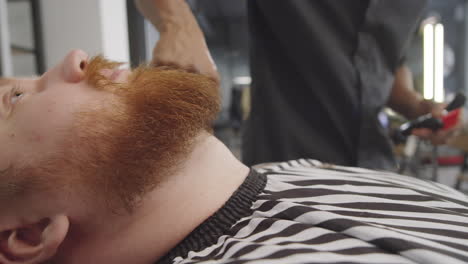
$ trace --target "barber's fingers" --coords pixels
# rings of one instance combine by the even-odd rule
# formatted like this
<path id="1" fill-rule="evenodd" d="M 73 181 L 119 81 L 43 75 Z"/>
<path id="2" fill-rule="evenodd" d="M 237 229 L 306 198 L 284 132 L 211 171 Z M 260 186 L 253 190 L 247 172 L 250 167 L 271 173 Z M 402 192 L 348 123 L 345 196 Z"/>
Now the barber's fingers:
<path id="1" fill-rule="evenodd" d="M 417 136 L 422 139 L 430 141 L 432 144 L 436 145 L 440 145 L 445 144 L 451 139 L 458 133 L 459 129 L 458 127 L 456 127 L 449 129 L 445 130 L 431 131 L 433 130 L 423 128 L 419 129 L 413 129 L 412 134 Z"/>
<path id="2" fill-rule="evenodd" d="M 433 132 L 431 129 L 424 128 L 420 128 L 418 129 L 414 129 L 412 130 L 412 134 L 422 139 L 429 139 Z"/>
<path id="3" fill-rule="evenodd" d="M 202 39 L 198 38 L 194 40 L 182 33 L 173 32 L 160 35 L 160 39 L 153 50 L 153 55 L 152 66 L 176 66 L 184 69 L 190 72 L 197 73 L 205 75 L 218 82 L 219 82 L 220 78 L 216 65 L 213 60 L 205 43 Z"/>
<path id="4" fill-rule="evenodd" d="M 457 123 L 453 127 L 446 129 L 434 131 L 430 129 L 425 128 L 415 129 L 412 132 L 412 134 L 417 136 L 422 139 L 431 141 L 432 144 L 439 145 L 448 143 L 452 139 L 458 134 L 459 134 L 463 125 L 463 111 L 461 111 L 458 117 Z M 439 113 L 443 113 L 446 106 L 446 104 L 439 104 L 432 113 L 435 117 Z"/>
<path id="5" fill-rule="evenodd" d="M 446 144 L 450 138 L 452 138 L 455 130 L 444 130 L 442 131 L 438 131 L 433 134 L 430 138 L 431 143 L 434 145 L 439 145 Z"/>
<path id="6" fill-rule="evenodd" d="M 434 103 L 432 106 L 432 108 L 431 113 L 433 117 L 440 118 L 444 115 L 447 104 L 443 103 Z"/>

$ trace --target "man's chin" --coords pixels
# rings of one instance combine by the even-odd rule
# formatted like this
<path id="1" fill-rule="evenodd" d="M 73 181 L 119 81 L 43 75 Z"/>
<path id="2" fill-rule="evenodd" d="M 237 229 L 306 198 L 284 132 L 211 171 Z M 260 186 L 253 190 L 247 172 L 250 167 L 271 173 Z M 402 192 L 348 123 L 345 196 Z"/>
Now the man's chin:
<path id="1" fill-rule="evenodd" d="M 92 111 L 81 116 L 75 128 L 80 131 L 80 143 L 77 147 L 87 154 L 77 158 L 82 175 L 86 175 L 93 190 L 102 193 L 102 189 L 106 186 L 106 202 L 114 207 L 121 204 L 127 211 L 134 207 L 136 202 L 149 191 L 153 189 L 173 173 L 191 150 L 195 138 L 202 130 L 211 130 L 211 124 L 214 120 L 219 109 L 219 96 L 217 84 L 205 76 L 167 68 L 151 68 L 141 67 L 132 72 L 128 83 L 107 89 L 115 89 L 115 93 L 121 102 L 108 111 Z M 84 163 L 91 166 L 80 166 Z M 105 85 L 115 85 L 110 82 Z"/>

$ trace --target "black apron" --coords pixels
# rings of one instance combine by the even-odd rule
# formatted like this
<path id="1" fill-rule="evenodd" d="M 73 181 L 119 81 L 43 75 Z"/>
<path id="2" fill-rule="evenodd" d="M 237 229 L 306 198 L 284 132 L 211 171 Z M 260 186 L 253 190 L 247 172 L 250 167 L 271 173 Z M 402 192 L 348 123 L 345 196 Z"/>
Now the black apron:
<path id="1" fill-rule="evenodd" d="M 391 143 L 386 132 L 378 122 L 378 114 L 387 102 L 393 83 L 395 70 L 399 65 L 426 4 L 424 0 L 340 0 L 248 0 L 248 6 L 251 43 L 252 106 L 250 116 L 247 121 L 243 137 L 243 160 L 248 165 L 302 158 L 312 158 L 337 164 L 382 169 L 392 169 L 395 165 Z"/>

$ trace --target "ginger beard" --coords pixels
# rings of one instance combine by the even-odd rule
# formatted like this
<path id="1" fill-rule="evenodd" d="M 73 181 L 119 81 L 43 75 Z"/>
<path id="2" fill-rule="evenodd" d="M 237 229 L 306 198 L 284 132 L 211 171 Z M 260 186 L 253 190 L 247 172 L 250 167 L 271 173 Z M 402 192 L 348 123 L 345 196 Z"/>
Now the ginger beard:
<path id="1" fill-rule="evenodd" d="M 193 148 L 195 138 L 203 131 L 211 131 L 211 126 L 219 110 L 219 99 L 218 84 L 206 76 L 172 68 L 142 66 L 134 70 L 127 83 L 123 84 L 113 83 L 100 74 L 100 70 L 116 68 L 118 64 L 107 61 L 101 57 L 95 57 L 87 66 L 86 78 L 89 83 L 97 89 L 116 95 L 111 106 L 92 108 L 76 114 L 76 121 L 62 157 L 71 174 L 78 175 L 78 182 L 95 197 L 102 197 L 109 208 L 113 210 L 122 208 L 131 210 L 146 193 L 155 188 L 171 174 L 175 172 Z"/>

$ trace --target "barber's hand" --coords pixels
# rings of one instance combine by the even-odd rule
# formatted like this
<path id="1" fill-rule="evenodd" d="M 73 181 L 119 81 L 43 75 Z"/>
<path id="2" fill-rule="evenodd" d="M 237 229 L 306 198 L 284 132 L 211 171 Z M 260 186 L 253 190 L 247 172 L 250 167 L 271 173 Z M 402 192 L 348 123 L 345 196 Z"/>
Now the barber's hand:
<path id="1" fill-rule="evenodd" d="M 153 51 L 153 65 L 157 66 L 170 65 L 175 65 L 185 69 L 206 75 L 219 82 L 219 74 L 215 64 L 209 52 L 206 44 L 203 38 L 201 32 L 188 32 L 182 29 L 176 29 L 160 34 L 160 38 Z"/>
<path id="2" fill-rule="evenodd" d="M 459 131 L 462 125 L 462 117 L 463 111 L 459 117 L 457 124 L 451 128 L 445 130 L 439 129 L 441 130 L 434 131 L 430 129 L 423 128 L 419 129 L 414 129 L 412 133 L 420 138 L 425 140 L 429 140 L 432 144 L 436 145 L 440 145 L 445 144 L 456 135 Z M 444 115 L 444 110 L 446 106 L 445 104 L 432 103 L 431 107 L 432 109 L 430 112 L 433 117 L 440 118 Z"/>
<path id="3" fill-rule="evenodd" d="M 153 51 L 153 56 L 152 65 L 156 66 L 173 65 L 192 71 L 206 75 L 219 82 L 219 75 L 215 64 L 209 52 L 203 33 L 185 0 L 135 0 L 138 9 L 156 28 L 160 34 L 160 38 Z"/>

